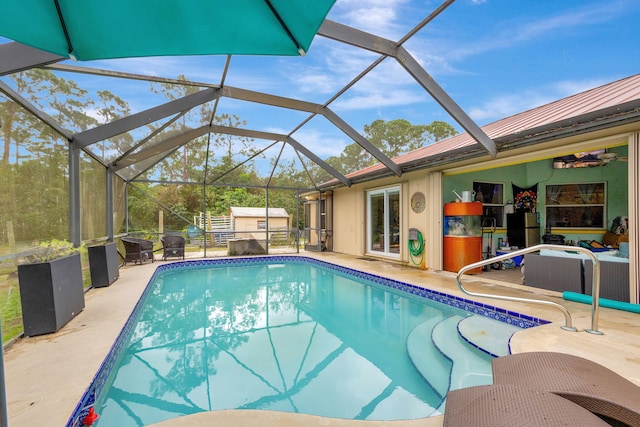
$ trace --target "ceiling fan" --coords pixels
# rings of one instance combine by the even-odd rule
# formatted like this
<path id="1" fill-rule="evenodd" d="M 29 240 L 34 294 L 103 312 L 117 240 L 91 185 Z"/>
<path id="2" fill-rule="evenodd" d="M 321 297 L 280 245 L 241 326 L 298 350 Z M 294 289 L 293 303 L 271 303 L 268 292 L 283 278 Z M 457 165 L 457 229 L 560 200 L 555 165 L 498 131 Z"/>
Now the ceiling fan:
<path id="1" fill-rule="evenodd" d="M 605 164 L 609 163 L 610 162 L 619 160 L 620 161 L 628 161 L 628 157 L 626 156 L 621 156 L 616 153 L 610 152 L 606 152 L 597 155 L 597 158 L 603 162 Z"/>

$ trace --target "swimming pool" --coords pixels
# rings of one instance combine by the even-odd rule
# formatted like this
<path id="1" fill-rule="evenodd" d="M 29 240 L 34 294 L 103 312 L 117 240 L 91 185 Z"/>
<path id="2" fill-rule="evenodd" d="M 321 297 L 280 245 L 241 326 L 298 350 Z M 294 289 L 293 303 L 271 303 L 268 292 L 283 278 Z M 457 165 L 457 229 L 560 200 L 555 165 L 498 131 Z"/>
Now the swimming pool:
<path id="1" fill-rule="evenodd" d="M 69 421 L 68 426 L 79 426 L 89 408 L 94 406 L 100 418 L 95 425 L 144 425 L 191 413 L 228 408 L 277 410 L 351 419 L 404 419 L 425 417 L 441 411 L 445 394 L 450 387 L 491 382 L 486 373 L 490 357 L 479 351 L 467 348 L 463 363 L 457 363 L 452 352 L 460 346 L 465 329 L 471 337 L 478 323 L 466 321 L 473 318 L 493 322 L 490 329 L 536 326 L 546 321 L 525 316 L 309 258 L 294 256 L 270 257 L 178 262 L 159 266 L 108 356 Z M 461 371 L 461 365 L 473 365 L 471 371 Z"/>

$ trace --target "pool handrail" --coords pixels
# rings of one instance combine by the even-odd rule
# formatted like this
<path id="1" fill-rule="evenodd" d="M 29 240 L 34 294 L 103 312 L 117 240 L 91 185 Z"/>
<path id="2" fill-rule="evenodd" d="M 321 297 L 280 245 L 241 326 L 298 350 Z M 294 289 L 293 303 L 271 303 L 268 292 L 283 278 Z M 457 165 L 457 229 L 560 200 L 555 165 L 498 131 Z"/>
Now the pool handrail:
<path id="1" fill-rule="evenodd" d="M 541 244 L 513 251 L 506 254 L 482 260 L 462 267 L 457 274 L 456 281 L 459 289 L 465 294 L 476 297 L 497 299 L 511 301 L 545 305 L 553 306 L 561 310 L 565 318 L 565 325 L 560 328 L 570 331 L 578 331 L 572 324 L 571 316 L 567 308 L 560 304 L 552 301 L 525 298 L 502 295 L 473 292 L 465 289 L 461 282 L 461 276 L 467 271 L 526 254 L 539 251 L 543 249 L 562 251 L 580 252 L 586 254 L 593 261 L 592 313 L 591 329 L 584 329 L 589 333 L 600 335 L 604 334 L 598 328 L 599 306 L 600 278 L 600 264 L 599 260 L 592 251 L 586 248 L 574 246 L 547 244 Z"/>

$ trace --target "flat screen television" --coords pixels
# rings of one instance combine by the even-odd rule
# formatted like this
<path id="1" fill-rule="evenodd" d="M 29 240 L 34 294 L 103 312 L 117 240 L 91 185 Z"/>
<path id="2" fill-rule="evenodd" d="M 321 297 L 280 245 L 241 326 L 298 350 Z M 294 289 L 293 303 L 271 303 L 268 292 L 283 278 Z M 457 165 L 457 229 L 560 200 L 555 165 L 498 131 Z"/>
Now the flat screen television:
<path id="1" fill-rule="evenodd" d="M 603 165 L 604 161 L 597 156 L 605 153 L 605 149 L 601 149 L 592 151 L 576 153 L 564 156 L 553 158 L 553 169 L 573 168 L 594 167 Z"/>

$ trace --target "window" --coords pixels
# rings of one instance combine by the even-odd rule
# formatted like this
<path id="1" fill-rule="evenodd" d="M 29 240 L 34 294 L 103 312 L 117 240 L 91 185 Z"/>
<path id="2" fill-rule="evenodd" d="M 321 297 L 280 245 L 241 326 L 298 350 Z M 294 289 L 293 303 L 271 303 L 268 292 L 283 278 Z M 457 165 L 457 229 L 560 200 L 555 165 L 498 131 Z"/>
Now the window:
<path id="1" fill-rule="evenodd" d="M 475 200 L 483 203 L 483 208 L 482 223 L 486 226 L 492 226 L 495 219 L 495 226 L 499 228 L 504 227 L 504 183 L 480 182 L 473 182 L 473 186 L 475 193 Z"/>
<path id="2" fill-rule="evenodd" d="M 266 220 L 258 220 L 257 223 L 257 229 L 260 230 L 266 230 Z"/>
<path id="3" fill-rule="evenodd" d="M 384 189 L 367 192 L 367 217 L 368 243 L 367 247 L 369 252 L 377 252 L 394 256 L 398 256 L 400 252 L 400 187 L 393 187 Z"/>
<path id="4" fill-rule="evenodd" d="M 568 184 L 547 185 L 545 189 L 546 217 L 546 226 L 551 227 L 584 228 L 597 228 L 601 229 L 605 227 L 606 190 L 605 183 L 594 183 Z"/>

